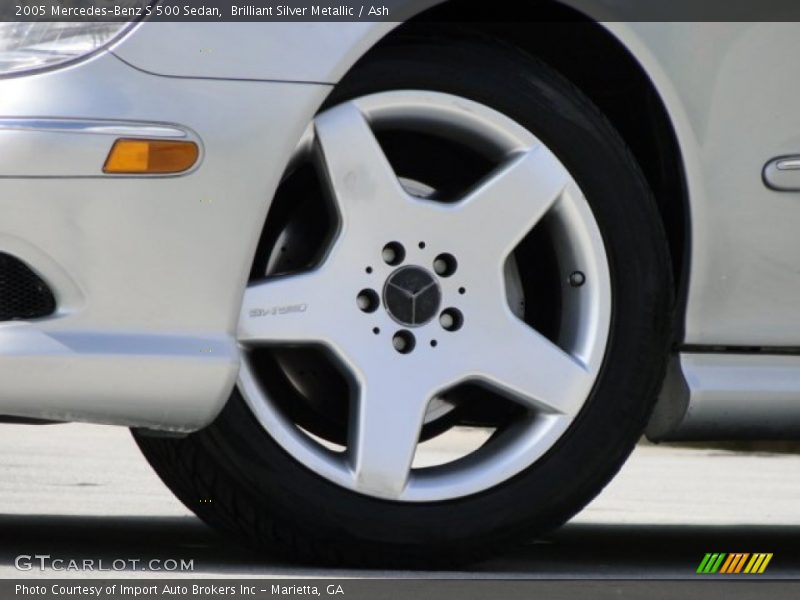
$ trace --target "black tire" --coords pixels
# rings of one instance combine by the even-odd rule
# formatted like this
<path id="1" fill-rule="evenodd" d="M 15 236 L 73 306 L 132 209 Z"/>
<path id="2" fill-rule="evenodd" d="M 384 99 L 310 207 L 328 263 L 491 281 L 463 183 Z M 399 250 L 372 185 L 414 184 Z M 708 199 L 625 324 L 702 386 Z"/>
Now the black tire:
<path id="1" fill-rule="evenodd" d="M 612 327 L 605 362 L 591 396 L 569 429 L 548 453 L 521 474 L 486 492 L 446 502 L 413 504 L 385 501 L 348 491 L 307 470 L 273 441 L 256 421 L 237 390 L 212 426 L 183 439 L 161 439 L 135 434 L 138 445 L 162 479 L 186 505 L 208 523 L 255 546 L 307 560 L 355 564 L 460 561 L 494 552 L 563 524 L 593 498 L 619 470 L 644 429 L 663 376 L 672 325 L 672 279 L 665 234 L 652 195 L 635 159 L 613 127 L 580 91 L 547 66 L 514 49 L 489 42 L 418 39 L 381 48 L 357 65 L 331 95 L 328 106 L 356 96 L 393 89 L 427 89 L 460 95 L 493 107 L 529 128 L 560 158 L 584 191 L 603 235 L 611 270 L 613 306 Z"/>

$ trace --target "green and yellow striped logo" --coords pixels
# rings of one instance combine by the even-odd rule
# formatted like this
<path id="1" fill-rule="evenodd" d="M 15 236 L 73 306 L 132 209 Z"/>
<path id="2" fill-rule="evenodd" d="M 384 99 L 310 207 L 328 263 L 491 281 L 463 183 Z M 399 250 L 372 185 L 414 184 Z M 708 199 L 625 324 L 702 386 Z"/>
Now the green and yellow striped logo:
<path id="1" fill-rule="evenodd" d="M 697 574 L 762 574 L 766 569 L 773 556 L 773 553 L 706 553 L 703 559 L 697 569 Z"/>

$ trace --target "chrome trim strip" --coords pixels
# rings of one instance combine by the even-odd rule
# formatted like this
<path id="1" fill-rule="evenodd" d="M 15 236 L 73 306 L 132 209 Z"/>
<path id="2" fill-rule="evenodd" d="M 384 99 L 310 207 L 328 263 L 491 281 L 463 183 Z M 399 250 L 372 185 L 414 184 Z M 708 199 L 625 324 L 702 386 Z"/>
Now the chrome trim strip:
<path id="1" fill-rule="evenodd" d="M 796 170 L 800 169 L 800 158 L 794 158 L 790 159 L 783 159 L 776 162 L 776 166 L 778 170 Z"/>
<path id="2" fill-rule="evenodd" d="M 168 138 L 172 139 L 189 137 L 189 132 L 175 125 L 121 121 L 33 118 L 0 118 L 0 130 L 29 131 L 48 133 L 88 134 L 124 137 Z"/>

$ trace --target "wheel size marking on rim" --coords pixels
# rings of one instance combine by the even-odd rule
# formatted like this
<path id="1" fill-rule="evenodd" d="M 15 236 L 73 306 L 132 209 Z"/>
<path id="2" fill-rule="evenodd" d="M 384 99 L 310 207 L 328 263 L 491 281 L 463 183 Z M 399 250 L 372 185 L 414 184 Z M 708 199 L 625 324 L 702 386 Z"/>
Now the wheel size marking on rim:
<path id="1" fill-rule="evenodd" d="M 330 108 L 315 118 L 309 147 L 339 216 L 339 230 L 320 265 L 310 271 L 252 282 L 245 292 L 238 333 L 244 357 L 238 388 L 261 425 L 293 457 L 314 472 L 350 490 L 380 498 L 415 502 L 447 500 L 487 490 L 524 470 L 544 454 L 567 429 L 590 395 L 605 353 L 611 314 L 611 283 L 602 239 L 590 208 L 576 183 L 555 155 L 529 131 L 489 107 L 461 98 L 433 92 L 399 91 L 371 95 Z M 248 352 L 259 347 L 313 345 L 325 348 L 345 369 L 354 394 L 345 452 L 330 452 L 301 431 L 275 404 L 256 377 Z M 489 148 L 502 159 L 486 177 L 454 202 L 444 203 L 412 195 L 401 184 L 372 129 L 387 124 L 410 124 Z M 486 387 L 526 409 L 523 416 L 470 457 L 430 469 L 411 469 L 429 404 L 464 382 Z M 523 321 L 509 304 L 507 266 L 511 253 L 524 237 L 545 218 L 552 231 L 563 294 L 559 340 L 553 341 Z M 286 311 L 280 319 L 260 319 L 260 309 L 304 305 L 304 311 Z"/>

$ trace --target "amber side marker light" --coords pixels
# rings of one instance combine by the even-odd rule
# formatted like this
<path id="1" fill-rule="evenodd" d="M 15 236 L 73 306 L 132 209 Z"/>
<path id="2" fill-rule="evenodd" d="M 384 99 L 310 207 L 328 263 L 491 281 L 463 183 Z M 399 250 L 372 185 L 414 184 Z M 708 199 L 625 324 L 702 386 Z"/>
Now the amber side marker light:
<path id="1" fill-rule="evenodd" d="M 197 161 L 199 154 L 199 149 L 196 143 L 192 142 L 137 139 L 119 139 L 114 143 L 103 168 L 103 172 L 109 174 L 174 174 L 184 172 L 193 167 Z"/>

